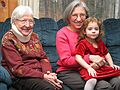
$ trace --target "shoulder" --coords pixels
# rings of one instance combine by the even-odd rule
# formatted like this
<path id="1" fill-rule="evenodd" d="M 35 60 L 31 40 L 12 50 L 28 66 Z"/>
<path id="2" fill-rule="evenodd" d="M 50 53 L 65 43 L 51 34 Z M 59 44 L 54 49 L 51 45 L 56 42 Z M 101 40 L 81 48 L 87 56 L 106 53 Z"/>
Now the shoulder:
<path id="1" fill-rule="evenodd" d="M 4 44 L 7 43 L 5 44 L 9 44 L 9 42 L 15 39 L 15 37 L 12 31 L 10 29 L 9 31 L 5 33 L 2 39 L 2 42 L 0 43 Z"/>
<path id="2" fill-rule="evenodd" d="M 32 33 L 32 37 L 36 38 L 34 37 L 39 38 L 38 34 L 34 32 Z"/>

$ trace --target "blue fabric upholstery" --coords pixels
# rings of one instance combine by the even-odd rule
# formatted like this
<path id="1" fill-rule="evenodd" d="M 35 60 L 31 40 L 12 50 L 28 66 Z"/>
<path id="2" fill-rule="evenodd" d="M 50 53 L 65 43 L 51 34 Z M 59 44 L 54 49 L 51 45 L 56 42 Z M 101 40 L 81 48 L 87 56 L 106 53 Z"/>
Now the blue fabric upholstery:
<path id="1" fill-rule="evenodd" d="M 106 45 L 108 47 L 109 51 L 112 56 L 114 63 L 120 66 L 120 19 L 116 19 L 110 18 L 112 19 L 107 19 L 103 22 L 105 30 Z"/>
<path id="2" fill-rule="evenodd" d="M 59 30 L 63 27 L 67 25 L 67 23 L 62 19 L 61 19 L 57 21 L 58 29 Z"/>
<path id="3" fill-rule="evenodd" d="M 56 32 L 58 31 L 58 27 L 56 21 L 55 23 L 54 19 L 50 18 L 41 18 L 39 19 L 40 27 L 40 33 L 42 33 L 38 36 L 41 38 L 41 43 L 42 41 L 43 46 L 55 46 L 55 44 Z"/>

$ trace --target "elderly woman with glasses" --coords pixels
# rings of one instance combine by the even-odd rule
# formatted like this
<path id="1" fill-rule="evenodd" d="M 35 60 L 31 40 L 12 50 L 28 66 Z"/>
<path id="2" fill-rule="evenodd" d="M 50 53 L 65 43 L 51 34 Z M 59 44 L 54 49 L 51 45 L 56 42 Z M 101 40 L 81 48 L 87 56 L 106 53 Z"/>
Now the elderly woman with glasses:
<path id="1" fill-rule="evenodd" d="M 43 50 L 42 46 L 40 42 L 37 34 L 33 32 L 34 22 L 33 13 L 30 7 L 26 6 L 19 6 L 17 7 L 16 7 L 12 14 L 11 19 L 11 29 L 7 32 L 5 34 L 2 39 L 2 59 L 2 64 L 9 72 L 12 77 L 13 83 L 13 87 L 14 87 L 18 90 L 58 90 L 62 89 L 62 85 L 60 84 L 63 82 L 58 79 L 57 78 L 55 73 L 52 73 L 52 71 L 50 63 L 48 58 Z"/>

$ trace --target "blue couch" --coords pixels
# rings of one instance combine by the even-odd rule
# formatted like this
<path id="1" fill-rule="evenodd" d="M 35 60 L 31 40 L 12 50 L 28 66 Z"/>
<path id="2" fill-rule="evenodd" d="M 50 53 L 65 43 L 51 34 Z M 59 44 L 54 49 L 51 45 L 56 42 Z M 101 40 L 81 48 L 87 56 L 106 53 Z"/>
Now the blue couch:
<path id="1" fill-rule="evenodd" d="M 56 32 L 61 28 L 66 25 L 68 25 L 61 19 L 58 21 L 53 20 L 55 19 L 49 18 L 42 18 L 36 19 L 35 17 L 35 23 L 34 32 L 35 32 L 39 35 L 41 43 L 42 43 L 44 49 L 47 54 L 47 55 L 50 59 L 50 61 L 52 65 L 52 67 L 54 73 L 57 68 L 57 64 L 56 63 L 59 57 L 58 56 L 56 50 L 55 42 Z M 120 37 L 119 39 L 120 33 L 120 19 L 105 19 L 103 23 L 105 31 L 105 35 L 103 39 L 111 54 L 113 58 L 115 64 L 119 65 L 120 66 Z M 0 64 L 0 90 L 7 90 L 5 89 L 7 86 L 8 90 L 15 90 L 15 89 L 11 87 L 11 79 L 9 74 Z M 2 38 L 2 37 L 6 31 L 7 32 L 10 28 L 11 27 L 10 25 L 10 18 L 9 18 L 4 22 L 0 22 L 0 42 Z M 71 90 L 71 89 L 67 87 L 64 84 L 64 89 L 67 90 Z M 1 55 L 0 53 L 0 57 L 1 59 Z"/>

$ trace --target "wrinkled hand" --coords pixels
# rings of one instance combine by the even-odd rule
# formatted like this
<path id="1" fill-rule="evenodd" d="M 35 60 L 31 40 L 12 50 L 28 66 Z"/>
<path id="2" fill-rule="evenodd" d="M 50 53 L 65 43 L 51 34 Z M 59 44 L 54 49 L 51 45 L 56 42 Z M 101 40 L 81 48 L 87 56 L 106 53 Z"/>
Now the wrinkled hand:
<path id="1" fill-rule="evenodd" d="M 96 71 L 90 66 L 87 70 L 89 75 L 94 76 L 92 77 L 96 76 Z"/>
<path id="2" fill-rule="evenodd" d="M 56 78 L 58 77 L 56 75 L 58 74 L 54 73 L 50 73 L 48 70 L 47 74 L 44 74 L 44 79 L 46 80 L 54 86 L 56 90 L 60 90 L 62 87 L 62 83 L 64 83 L 60 80 Z"/>

